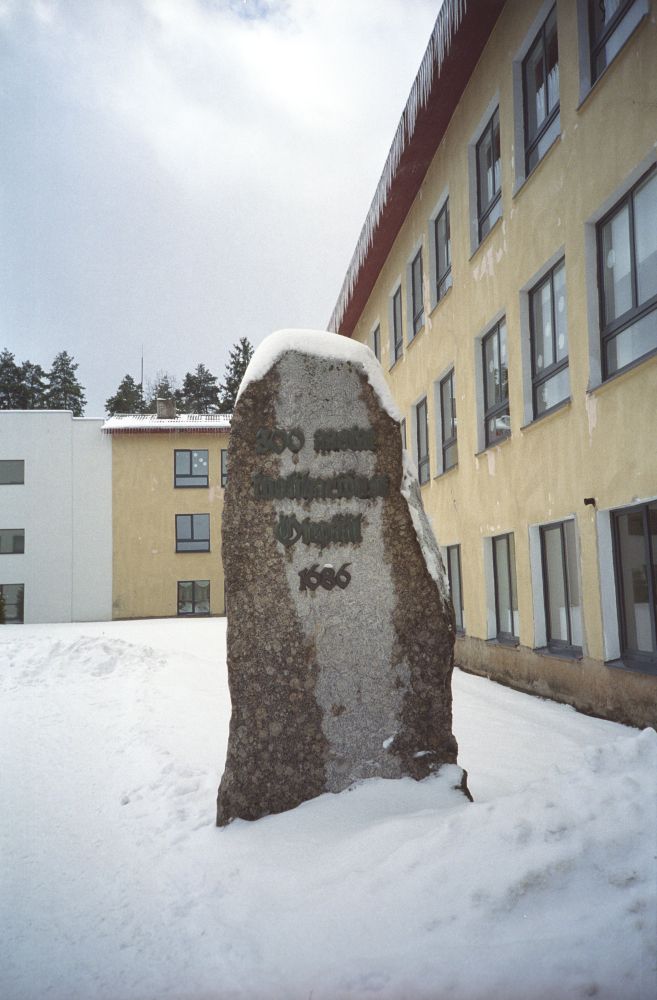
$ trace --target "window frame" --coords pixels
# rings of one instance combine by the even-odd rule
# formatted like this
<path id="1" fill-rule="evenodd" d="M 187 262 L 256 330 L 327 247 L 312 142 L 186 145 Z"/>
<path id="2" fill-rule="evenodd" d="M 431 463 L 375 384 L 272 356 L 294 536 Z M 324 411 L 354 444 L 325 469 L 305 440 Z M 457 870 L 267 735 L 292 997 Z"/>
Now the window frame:
<path id="1" fill-rule="evenodd" d="M 513 561 L 511 557 L 509 539 L 514 538 L 514 532 L 507 532 L 491 537 L 494 599 L 495 607 L 496 637 L 497 641 L 507 644 L 515 645 L 519 644 L 519 635 L 501 629 L 500 624 L 499 590 L 498 585 L 498 564 L 496 543 L 506 541 L 507 551 L 508 579 L 509 594 L 511 601 L 511 617 L 513 621 L 514 603 L 514 597 L 519 620 L 518 596 L 517 587 L 517 576 L 515 562 L 515 538 L 513 542 Z"/>
<path id="2" fill-rule="evenodd" d="M 8 620 L 5 618 L 4 624 L 25 624 L 25 610 L 24 606 L 25 596 L 25 583 L 0 583 L 0 593 L 5 597 L 4 590 L 8 587 L 17 588 L 16 601 L 10 603 L 5 600 L 5 615 L 7 607 L 16 605 L 17 613 L 16 618 Z M 19 618 L 18 612 L 19 608 L 21 613 Z"/>
<path id="3" fill-rule="evenodd" d="M 228 477 L 228 449 L 223 447 L 220 451 L 220 484 L 222 488 L 226 488 Z"/>
<path id="4" fill-rule="evenodd" d="M 403 357 L 403 316 L 402 289 L 400 283 L 391 296 L 391 334 L 393 366 Z"/>
<path id="5" fill-rule="evenodd" d="M 586 11 L 588 27 L 589 53 L 589 68 L 591 85 L 595 84 L 623 47 L 626 42 L 622 43 L 617 51 L 598 73 L 596 69 L 596 60 L 599 55 L 635 4 L 637 0 L 623 0 L 608 25 L 605 26 L 600 36 L 596 40 L 594 32 L 593 5 L 600 0 L 586 0 Z M 643 15 L 637 6 L 637 13 L 639 13 L 639 21 Z M 630 36 L 638 24 L 638 20 L 636 25 L 630 31 Z"/>
<path id="6" fill-rule="evenodd" d="M 441 439 L 442 465 L 442 471 L 446 472 L 458 465 L 458 432 L 455 399 L 455 369 L 453 366 L 439 382 L 439 389 L 438 393 L 440 409 Z M 451 394 L 450 399 L 454 404 L 450 405 L 451 415 L 451 425 L 450 430 L 454 431 L 448 438 L 446 431 L 444 416 L 443 395 L 443 388 L 448 382 L 451 383 Z M 456 450 L 456 457 L 451 463 L 447 465 L 447 453 L 453 445 Z"/>
<path id="7" fill-rule="evenodd" d="M 443 299 L 452 286 L 451 229 L 451 221 L 449 207 L 449 196 L 447 196 L 433 221 L 433 236 L 435 252 L 435 292 L 436 304 Z M 441 252 L 440 254 L 441 241 L 439 237 L 439 224 L 444 215 L 445 219 L 445 230 L 446 234 L 445 247 L 445 255 L 448 262 L 445 270 L 441 273 L 440 266 Z"/>
<path id="8" fill-rule="evenodd" d="M 211 535 L 211 522 L 210 513 L 195 513 L 175 514 L 175 521 L 176 553 L 194 554 L 201 553 L 206 553 L 211 551 L 210 543 Z M 197 540 L 195 536 L 195 518 L 207 517 L 207 538 L 199 536 Z M 191 537 L 187 539 L 179 538 L 179 523 L 182 518 L 191 518 L 191 525 L 190 527 Z M 207 542 L 207 548 L 186 548 L 180 546 L 187 542 L 196 542 Z"/>
<path id="9" fill-rule="evenodd" d="M 0 468 L 13 465 L 20 465 L 21 469 L 20 470 L 21 478 L 8 480 L 5 482 L 1 476 L 0 479 L 0 486 L 25 485 L 25 460 L 17 459 L 2 459 L 0 462 Z"/>
<path id="10" fill-rule="evenodd" d="M 570 584 L 568 577 L 568 568 L 565 532 L 565 523 L 575 523 L 573 517 L 560 521 L 539 525 L 539 534 L 541 558 L 541 567 L 545 621 L 546 647 L 553 652 L 561 652 L 582 657 L 583 647 L 572 642 L 572 623 L 571 619 Z M 561 569 L 565 602 L 567 633 L 568 637 L 566 641 L 550 637 L 552 626 L 549 603 L 548 574 L 548 565 L 545 535 L 547 531 L 553 531 L 558 528 L 560 533 Z M 575 555 L 577 559 L 577 544 L 575 539 L 576 550 Z"/>
<path id="11" fill-rule="evenodd" d="M 371 334 L 372 350 L 377 360 L 381 363 L 381 330 L 380 323 L 377 323 L 373 329 Z"/>
<path id="12" fill-rule="evenodd" d="M 657 164 L 653 164 L 596 223 L 596 260 L 598 287 L 598 301 L 600 324 L 601 373 L 603 382 L 655 354 L 657 346 L 610 372 L 607 357 L 607 348 L 609 343 L 622 333 L 657 309 L 657 293 L 640 305 L 638 303 L 638 293 L 636 259 L 634 198 L 636 191 L 646 183 L 657 178 Z M 630 266 L 630 281 L 632 296 L 632 307 L 610 323 L 607 323 L 605 298 L 602 235 L 603 227 L 622 211 L 627 203 L 628 207 Z"/>
<path id="13" fill-rule="evenodd" d="M 425 318 L 425 314 L 423 284 L 423 265 L 422 246 L 420 246 L 413 258 L 409 266 L 409 275 L 411 292 L 410 327 L 412 333 L 408 343 L 412 342 L 424 326 Z M 417 301 L 416 292 L 419 297 L 419 302 Z M 419 276 L 416 274 L 419 267 Z M 419 277 L 419 281 L 415 279 Z"/>
<path id="14" fill-rule="evenodd" d="M 418 476 L 418 481 L 421 487 L 430 481 L 430 457 L 428 423 L 428 413 L 427 398 L 425 395 L 415 406 L 416 453 Z M 423 420 L 424 438 L 426 449 L 426 453 L 421 453 L 421 447 L 422 439 L 421 434 L 422 412 L 423 414 Z"/>
<path id="15" fill-rule="evenodd" d="M 406 422 L 406 418 L 402 418 L 400 422 L 400 433 L 402 442 L 402 446 L 403 450 L 407 450 Z"/>
<path id="16" fill-rule="evenodd" d="M 177 616 L 182 617 L 209 617 L 211 614 L 211 581 L 208 579 L 204 580 L 183 580 L 177 581 Z M 184 612 L 180 611 L 180 604 L 182 603 L 180 597 L 180 586 L 187 584 L 192 584 L 192 612 Z M 196 611 L 196 604 L 202 602 L 196 596 L 196 588 L 198 584 L 207 584 L 207 595 L 208 611 Z"/>
<path id="17" fill-rule="evenodd" d="M 445 561 L 452 602 L 455 614 L 455 630 L 457 635 L 461 635 L 465 634 L 465 624 L 463 590 L 463 583 L 460 551 L 461 547 L 459 543 L 451 545 L 445 547 Z M 453 550 L 455 552 L 457 565 L 458 577 L 460 624 L 459 619 L 454 601 L 454 593 L 450 554 Z"/>
<path id="18" fill-rule="evenodd" d="M 501 200 L 502 188 L 502 165 L 499 103 L 495 108 L 478 137 L 475 144 L 475 172 L 477 203 L 477 224 L 478 246 L 482 243 L 502 214 Z M 494 149 L 494 122 L 497 115 L 497 128 L 500 147 L 500 185 L 484 209 L 482 206 L 482 179 L 480 173 L 480 162 L 479 151 L 490 130 L 491 149 Z M 490 217 L 499 204 L 499 215 L 490 223 Z M 482 231 L 485 224 L 489 224 L 486 232 Z"/>
<path id="19" fill-rule="evenodd" d="M 559 65 L 558 48 L 558 34 L 555 2 L 547 13 L 539 30 L 530 45 L 522 61 L 521 72 L 523 103 L 524 159 L 525 177 L 529 176 L 545 156 L 547 149 L 542 154 L 538 154 L 536 162 L 530 166 L 530 158 L 560 115 L 560 92 L 555 107 L 548 111 L 546 117 L 531 139 L 529 135 L 529 123 L 528 84 L 526 72 L 529 60 L 538 44 L 542 45 L 543 65 L 543 78 L 546 106 L 548 101 L 547 54 L 546 27 L 553 13 L 555 14 L 555 31 L 557 35 L 557 66 Z M 559 137 L 557 133 L 553 141 Z"/>
<path id="20" fill-rule="evenodd" d="M 0 528 L 0 555 L 21 555 L 25 554 L 25 528 Z M 22 548 L 17 549 L 13 546 L 11 550 L 3 551 L 1 540 L 3 534 L 11 535 L 14 541 L 18 538 L 22 538 Z"/>
<path id="21" fill-rule="evenodd" d="M 560 400 L 539 413 L 537 405 L 538 392 L 544 383 L 549 381 L 563 370 L 569 369 L 569 349 L 567 317 L 567 298 L 565 307 L 566 317 L 566 333 L 568 352 L 562 360 L 554 361 L 548 368 L 544 368 L 541 373 L 537 374 L 536 365 L 536 340 L 537 332 L 535 328 L 534 311 L 534 298 L 549 280 L 550 286 L 550 302 L 553 349 L 553 357 L 557 359 L 557 332 L 554 281 L 555 272 L 563 266 L 564 272 L 564 295 L 565 299 L 565 256 L 554 263 L 528 291 L 529 318 L 531 382 L 532 406 L 532 421 L 540 418 L 561 406 L 570 398 L 570 385 L 568 394 Z"/>
<path id="22" fill-rule="evenodd" d="M 209 453 L 209 449 L 174 449 L 174 488 L 197 489 L 208 488 L 209 484 L 210 462 Z M 193 470 L 193 455 L 202 453 L 203 451 L 207 457 L 207 474 L 204 476 L 194 475 Z M 181 474 L 177 473 L 177 456 L 180 454 L 186 454 L 190 456 L 189 461 L 189 473 Z M 189 483 L 177 481 L 186 479 L 194 479 L 205 478 L 206 483 Z"/>
<path id="23" fill-rule="evenodd" d="M 508 351 L 508 338 L 506 345 L 507 353 L 506 376 L 506 395 L 500 402 L 489 406 L 487 398 L 486 355 L 486 344 L 493 336 L 497 335 L 498 341 L 498 353 L 500 360 L 500 372 L 502 369 L 500 332 L 503 325 L 506 335 L 506 316 L 502 316 L 487 332 L 481 339 L 481 355 L 482 371 L 484 440 L 485 448 L 491 447 L 507 439 L 511 435 L 510 420 Z M 505 433 L 493 440 L 489 440 L 489 430 L 488 425 L 490 418 L 507 415 L 509 419 L 509 426 Z"/>
<path id="24" fill-rule="evenodd" d="M 646 532 L 650 506 L 657 501 L 645 502 L 611 510 L 612 544 L 614 579 L 618 620 L 620 658 L 622 662 L 645 672 L 657 674 L 657 611 L 655 607 L 655 589 L 657 577 L 657 560 L 653 554 L 650 542 L 649 524 Z M 646 560 L 648 591 L 648 605 L 651 610 L 651 633 L 654 652 L 650 653 L 627 648 L 627 624 L 622 586 L 622 562 L 620 536 L 618 521 L 619 515 L 642 513 L 644 552 Z"/>

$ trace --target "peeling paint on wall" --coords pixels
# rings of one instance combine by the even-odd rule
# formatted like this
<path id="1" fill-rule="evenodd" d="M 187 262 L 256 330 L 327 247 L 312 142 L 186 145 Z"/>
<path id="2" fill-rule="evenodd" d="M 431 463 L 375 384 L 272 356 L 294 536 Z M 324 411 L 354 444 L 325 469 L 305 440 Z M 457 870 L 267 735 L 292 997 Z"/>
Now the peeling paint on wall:
<path id="1" fill-rule="evenodd" d="M 589 440 L 590 445 L 592 444 L 593 432 L 597 424 L 597 397 L 593 395 L 588 395 L 586 398 L 586 409 L 588 422 Z"/>

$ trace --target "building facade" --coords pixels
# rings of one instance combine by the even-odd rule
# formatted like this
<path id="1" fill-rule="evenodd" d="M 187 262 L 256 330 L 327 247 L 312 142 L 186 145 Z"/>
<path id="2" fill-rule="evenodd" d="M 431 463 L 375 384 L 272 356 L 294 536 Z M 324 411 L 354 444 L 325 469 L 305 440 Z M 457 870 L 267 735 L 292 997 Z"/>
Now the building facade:
<path id="1" fill-rule="evenodd" d="M 573 705 L 584 711 L 640 725 L 657 723 L 657 114 L 657 5 L 654 0 L 556 0 L 445 0 L 331 320 L 331 329 L 370 345 L 379 357 L 404 418 L 405 443 L 417 464 L 424 502 L 445 555 L 457 622 L 456 662 L 467 669 Z"/>
<path id="2" fill-rule="evenodd" d="M 224 415 L 184 415 L 168 417 L 152 415 L 127 416 L 117 415 L 104 422 L 104 430 L 111 441 L 113 461 L 112 496 L 113 554 L 112 581 L 112 617 L 116 619 L 170 616 L 220 615 L 225 613 L 224 581 L 221 554 L 221 520 L 227 472 L 227 453 L 230 418 Z"/>
<path id="3" fill-rule="evenodd" d="M 111 618 L 112 527 L 111 516 L 111 445 L 101 434 L 102 420 L 75 419 L 69 411 L 5 411 L 0 416 L 0 619 L 7 623 L 23 623 L 104 620 Z"/>

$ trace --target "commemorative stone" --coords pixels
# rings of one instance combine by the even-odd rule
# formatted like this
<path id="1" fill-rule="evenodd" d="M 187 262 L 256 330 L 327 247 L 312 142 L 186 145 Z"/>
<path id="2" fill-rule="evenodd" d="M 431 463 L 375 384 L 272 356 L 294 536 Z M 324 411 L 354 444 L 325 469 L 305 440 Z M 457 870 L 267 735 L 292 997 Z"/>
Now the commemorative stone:
<path id="1" fill-rule="evenodd" d="M 291 808 L 324 792 L 338 792 L 367 777 L 423 779 L 449 764 L 456 785 L 468 795 L 464 773 L 456 766 L 457 744 L 452 733 L 451 678 L 453 663 L 454 619 L 438 548 L 423 509 L 414 473 L 404 462 L 399 421 L 379 364 L 367 347 L 335 335 L 310 331 L 282 331 L 267 338 L 256 352 L 245 377 L 232 419 L 222 533 L 228 627 L 228 671 L 232 710 L 226 766 L 219 788 L 217 822 L 221 827 L 237 817 L 250 820 Z"/>

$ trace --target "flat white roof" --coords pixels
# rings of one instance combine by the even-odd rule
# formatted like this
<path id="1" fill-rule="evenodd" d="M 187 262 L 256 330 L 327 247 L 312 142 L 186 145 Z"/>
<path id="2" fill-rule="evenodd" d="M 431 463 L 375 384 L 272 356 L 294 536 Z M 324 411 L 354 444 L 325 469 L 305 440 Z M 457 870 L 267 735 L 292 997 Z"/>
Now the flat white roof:
<path id="1" fill-rule="evenodd" d="M 131 432 L 148 432 L 181 431 L 189 432 L 202 431 L 224 431 L 230 429 L 232 414 L 192 414 L 179 414 L 174 418 L 158 418 L 156 414 L 117 414 L 107 419 L 103 425 L 103 431 L 110 433 Z"/>

